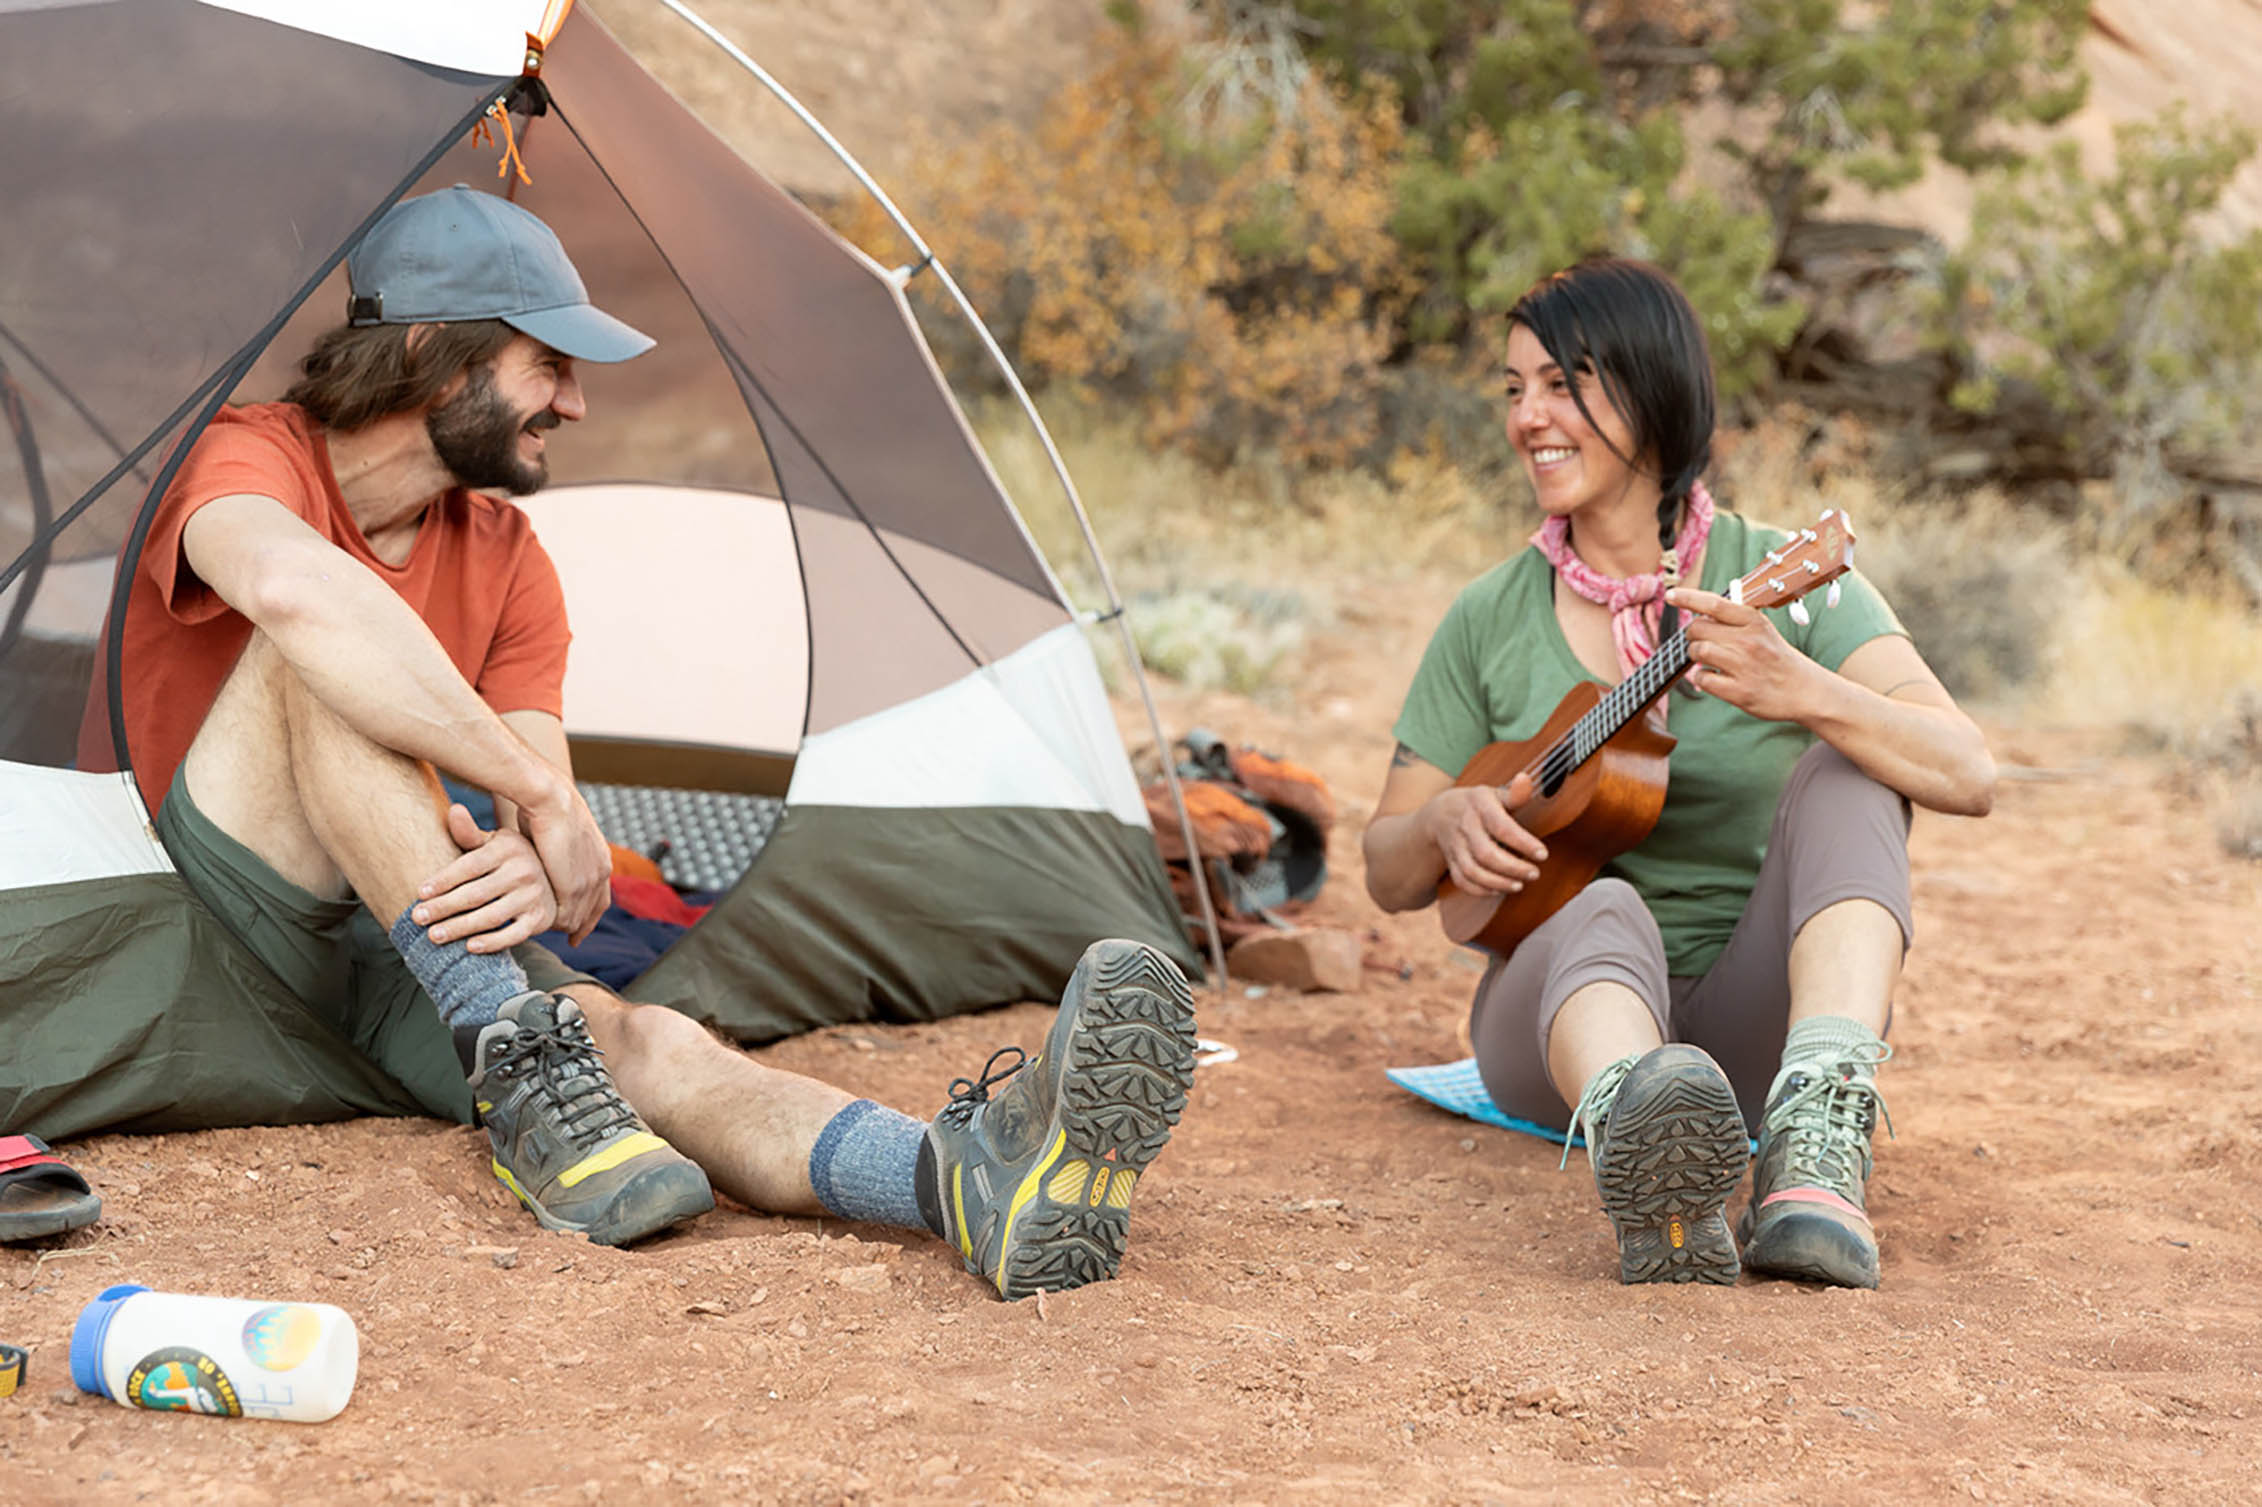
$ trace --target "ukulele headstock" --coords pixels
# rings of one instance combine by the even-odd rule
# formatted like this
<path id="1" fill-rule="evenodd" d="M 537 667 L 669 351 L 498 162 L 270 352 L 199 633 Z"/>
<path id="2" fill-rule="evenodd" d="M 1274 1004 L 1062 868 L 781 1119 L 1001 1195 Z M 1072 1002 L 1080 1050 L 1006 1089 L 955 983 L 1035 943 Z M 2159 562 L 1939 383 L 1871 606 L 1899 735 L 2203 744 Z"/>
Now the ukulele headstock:
<path id="1" fill-rule="evenodd" d="M 1803 612 L 1795 604 L 1809 592 L 1831 583 L 1831 605 L 1836 601 L 1835 581 L 1852 567 L 1855 534 L 1849 518 L 1841 509 L 1825 510 L 1812 526 L 1799 531 L 1779 549 L 1769 553 L 1759 567 L 1730 586 L 1729 599 L 1763 610 L 1792 604 L 1794 618 L 1804 622 Z"/>

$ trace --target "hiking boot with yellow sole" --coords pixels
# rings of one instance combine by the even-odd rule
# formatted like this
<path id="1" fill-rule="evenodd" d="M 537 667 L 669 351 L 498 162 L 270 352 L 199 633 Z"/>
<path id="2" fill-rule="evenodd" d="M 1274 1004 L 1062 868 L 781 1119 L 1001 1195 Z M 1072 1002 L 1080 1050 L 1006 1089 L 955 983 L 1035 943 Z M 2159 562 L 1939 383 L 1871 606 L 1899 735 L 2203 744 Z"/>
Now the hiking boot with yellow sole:
<path id="1" fill-rule="evenodd" d="M 645 1126 L 616 1090 L 590 1037 L 579 1006 L 567 996 L 530 993 L 504 1004 L 496 1021 L 479 1031 L 470 1079 L 479 1116 L 491 1139 L 493 1172 L 545 1228 L 577 1232 L 602 1245 L 625 1245 L 712 1209 L 713 1197 L 705 1172 Z"/>
<path id="2" fill-rule="evenodd" d="M 951 1101 L 928 1129 L 946 1238 L 968 1266 L 1010 1300 L 1109 1279 L 1117 1273 L 1126 1241 L 1131 1197 L 1141 1175 L 1166 1144 L 1186 1102 L 1192 1079 L 1195 1037 L 1193 1000 L 1186 979 L 1168 957 L 1143 943 L 1109 939 L 1087 949 L 1066 989 L 1055 1022 L 1034 1059 L 1011 1047 L 994 1054 L 979 1080 L 954 1082 Z"/>
<path id="3" fill-rule="evenodd" d="M 1583 1122 L 1596 1186 L 1618 1241 L 1622 1283 L 1675 1282 L 1736 1283 L 1741 1267 L 1723 1210 L 1749 1163 L 1749 1143 L 1732 1085 L 1711 1057 L 1697 1047 L 1669 1043 L 1598 1072 L 1574 1114 L 1574 1126 Z"/>
<path id="4" fill-rule="evenodd" d="M 1875 1086 L 1850 1066 L 1820 1066 L 1791 1073 L 1763 1114 L 1751 1198 L 1739 1225 L 1746 1265 L 1757 1272 L 1856 1288 L 1877 1288 L 1880 1276 L 1878 1249 L 1866 1208 L 1866 1183 L 1872 1168 L 1872 1136 L 1883 1105 Z"/>

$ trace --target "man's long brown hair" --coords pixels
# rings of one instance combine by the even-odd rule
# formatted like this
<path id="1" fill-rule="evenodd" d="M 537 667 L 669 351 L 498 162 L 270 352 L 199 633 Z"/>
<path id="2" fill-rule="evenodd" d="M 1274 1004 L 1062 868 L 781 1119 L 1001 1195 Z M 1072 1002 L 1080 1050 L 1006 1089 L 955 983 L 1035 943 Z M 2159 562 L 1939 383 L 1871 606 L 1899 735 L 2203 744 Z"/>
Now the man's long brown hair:
<path id="1" fill-rule="evenodd" d="M 396 413 L 416 409 L 431 401 L 457 373 L 492 360 L 509 342 L 515 332 L 499 320 L 470 320 L 420 325 L 386 324 L 336 327 L 323 335 L 300 364 L 300 375 L 282 399 L 305 408 L 316 422 L 329 429 L 349 433 Z M 422 337 L 411 342 L 411 331 L 422 331 Z"/>

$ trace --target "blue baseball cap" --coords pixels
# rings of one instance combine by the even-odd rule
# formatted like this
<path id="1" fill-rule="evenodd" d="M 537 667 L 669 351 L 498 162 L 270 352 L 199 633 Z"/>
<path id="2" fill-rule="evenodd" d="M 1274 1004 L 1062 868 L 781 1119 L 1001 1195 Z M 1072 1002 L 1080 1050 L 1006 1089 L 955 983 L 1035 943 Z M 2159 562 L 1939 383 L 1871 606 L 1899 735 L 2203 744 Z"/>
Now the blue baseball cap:
<path id="1" fill-rule="evenodd" d="M 554 233 L 533 214 L 500 197 L 461 184 L 394 204 L 348 255 L 349 322 L 356 326 L 496 319 L 574 359 L 605 363 L 625 361 L 650 349 L 655 340 L 589 303 L 585 286 Z"/>

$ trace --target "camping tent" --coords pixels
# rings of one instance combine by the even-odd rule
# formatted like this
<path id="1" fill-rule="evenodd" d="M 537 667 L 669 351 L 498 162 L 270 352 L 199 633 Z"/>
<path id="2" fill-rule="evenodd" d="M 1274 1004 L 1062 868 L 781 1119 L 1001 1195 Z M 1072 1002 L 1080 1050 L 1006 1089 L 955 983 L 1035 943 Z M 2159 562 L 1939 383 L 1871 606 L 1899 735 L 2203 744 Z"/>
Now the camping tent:
<path id="1" fill-rule="evenodd" d="M 0 1128 L 49 1134 L 316 1118 L 413 1108 L 343 1042 L 294 1007 L 173 876 L 116 733 L 107 758 L 80 753 L 76 734 L 98 658 L 112 686 L 136 675 L 107 619 L 180 450 L 223 401 L 274 395 L 289 361 L 343 312 L 342 258 L 399 196 L 461 181 L 510 193 L 557 229 L 599 302 L 660 339 L 648 357 L 583 373 L 591 420 L 553 449 L 554 484 L 527 508 L 560 569 L 578 630 L 567 696 L 578 776 L 662 800 L 616 800 L 696 845 L 701 822 L 745 832 L 757 796 L 784 798 L 756 822 L 767 841 L 716 906 L 631 989 L 753 1042 L 844 1019 L 911 1020 L 1056 992 L 1085 943 L 1102 934 L 1148 939 L 1195 967 L 1084 630 L 952 402 L 895 280 L 745 163 L 660 87 L 585 9 L 560 25 L 536 0 L 316 4 L 311 0 L 0 0 L 0 390 L 13 462 L 0 450 Z M 237 1066 L 252 1056 L 304 1067 L 247 1085 Z M 504 136 L 531 177 L 497 171 Z"/>

